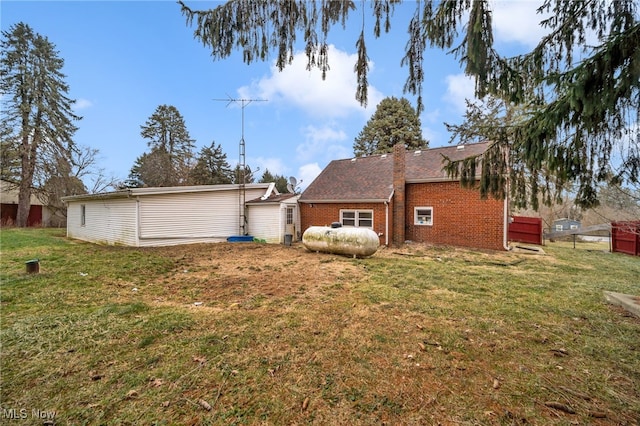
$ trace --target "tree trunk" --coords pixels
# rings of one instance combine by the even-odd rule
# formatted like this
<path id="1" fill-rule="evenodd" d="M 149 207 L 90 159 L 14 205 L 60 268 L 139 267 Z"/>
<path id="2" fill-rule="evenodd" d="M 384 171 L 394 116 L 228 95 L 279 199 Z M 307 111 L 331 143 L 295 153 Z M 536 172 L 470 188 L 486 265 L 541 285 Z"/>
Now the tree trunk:
<path id="1" fill-rule="evenodd" d="M 37 128 L 34 132 L 33 140 L 29 144 L 29 137 L 28 133 L 24 133 L 22 142 L 21 153 L 21 175 L 18 199 L 18 207 L 16 221 L 16 226 L 21 227 L 27 227 L 30 208 L 31 189 L 33 182 L 37 144 L 40 137 L 40 133 Z M 38 113 L 38 118 L 41 116 Z"/>
<path id="2" fill-rule="evenodd" d="M 23 179 L 20 183 L 19 190 L 18 205 L 16 221 L 16 226 L 21 227 L 26 227 L 28 223 L 28 218 L 30 210 L 31 187 L 30 184 Z"/>

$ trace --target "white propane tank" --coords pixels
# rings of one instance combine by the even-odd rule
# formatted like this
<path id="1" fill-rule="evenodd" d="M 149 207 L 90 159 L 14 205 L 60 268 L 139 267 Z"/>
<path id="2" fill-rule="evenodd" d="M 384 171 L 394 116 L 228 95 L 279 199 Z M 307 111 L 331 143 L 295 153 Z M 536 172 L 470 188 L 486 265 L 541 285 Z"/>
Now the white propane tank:
<path id="1" fill-rule="evenodd" d="M 376 252 L 379 246 L 379 237 L 373 230 L 364 228 L 352 227 L 344 227 L 310 226 L 304 233 L 302 237 L 302 244 L 310 251 L 323 252 L 358 257 L 371 256 Z"/>

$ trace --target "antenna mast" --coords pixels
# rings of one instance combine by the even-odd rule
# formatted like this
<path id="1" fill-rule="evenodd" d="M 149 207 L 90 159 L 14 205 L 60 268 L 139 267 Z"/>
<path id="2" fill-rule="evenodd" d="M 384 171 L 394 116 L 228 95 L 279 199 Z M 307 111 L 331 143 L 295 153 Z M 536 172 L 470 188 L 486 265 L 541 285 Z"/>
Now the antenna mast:
<path id="1" fill-rule="evenodd" d="M 228 102 L 227 107 L 233 103 L 239 103 L 241 107 L 241 138 L 239 144 L 239 164 L 238 169 L 239 197 L 238 203 L 239 219 L 239 235 L 246 235 L 247 233 L 245 228 L 247 221 L 245 212 L 246 190 L 246 163 L 245 150 L 244 127 L 244 108 L 253 102 L 259 102 L 268 101 L 265 99 L 242 99 L 231 98 L 228 94 L 226 99 L 212 99 L 215 101 L 223 101 Z"/>

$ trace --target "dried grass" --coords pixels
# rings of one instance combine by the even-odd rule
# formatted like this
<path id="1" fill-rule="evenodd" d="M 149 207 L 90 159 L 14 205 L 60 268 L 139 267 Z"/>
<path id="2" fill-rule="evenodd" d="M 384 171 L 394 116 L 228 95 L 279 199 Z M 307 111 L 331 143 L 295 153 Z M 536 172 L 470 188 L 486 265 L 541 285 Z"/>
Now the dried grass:
<path id="1" fill-rule="evenodd" d="M 308 252 L 298 245 L 223 244 L 139 249 L 71 243 L 48 230 L 3 230 L 2 265 L 2 407 L 5 420 L 15 410 L 56 410 L 56 424 L 555 424 L 634 425 L 640 417 L 640 320 L 604 303 L 602 290 L 632 293 L 640 280 L 640 259 L 555 245 L 545 247 L 546 255 L 482 252 L 414 245 L 380 251 L 370 259 L 355 259 Z M 23 259 L 40 255 L 43 274 L 25 275 Z"/>

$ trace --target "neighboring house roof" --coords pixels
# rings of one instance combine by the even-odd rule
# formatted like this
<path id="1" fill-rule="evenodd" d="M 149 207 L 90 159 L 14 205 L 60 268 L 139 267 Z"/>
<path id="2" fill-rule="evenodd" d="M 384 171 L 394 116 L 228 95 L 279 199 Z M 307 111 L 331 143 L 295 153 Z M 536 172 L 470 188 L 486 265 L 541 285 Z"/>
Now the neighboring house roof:
<path id="1" fill-rule="evenodd" d="M 238 190 L 241 185 L 235 184 L 228 184 L 224 185 L 208 185 L 186 186 L 165 187 L 131 188 L 117 191 L 94 194 L 87 194 L 63 197 L 62 202 L 90 200 L 113 198 L 126 198 L 135 196 L 168 194 L 181 193 L 210 192 L 228 190 Z M 263 189 L 267 190 L 271 184 L 266 183 L 245 184 L 245 189 Z"/>
<path id="2" fill-rule="evenodd" d="M 393 191 L 393 153 L 332 161 L 300 196 L 299 202 L 342 202 L 346 201 L 369 202 L 378 202 L 387 201 L 391 198 Z M 406 151 L 405 156 L 405 182 L 410 183 L 450 181 L 443 169 L 445 156 L 454 161 L 484 153 L 489 146 L 489 142 L 474 144 L 451 146 L 418 151 Z"/>

